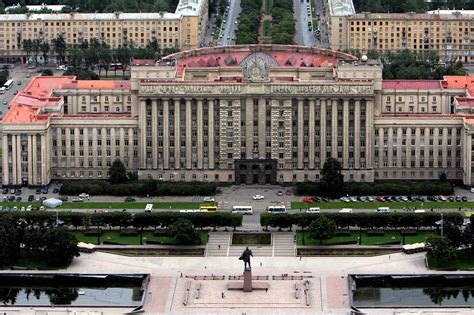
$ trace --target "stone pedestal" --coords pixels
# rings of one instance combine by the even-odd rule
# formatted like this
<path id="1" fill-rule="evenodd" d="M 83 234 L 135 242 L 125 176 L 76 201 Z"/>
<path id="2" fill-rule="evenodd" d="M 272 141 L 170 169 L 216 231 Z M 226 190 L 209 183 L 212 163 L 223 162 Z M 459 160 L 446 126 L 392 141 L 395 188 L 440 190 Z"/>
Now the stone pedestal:
<path id="1" fill-rule="evenodd" d="M 249 268 L 245 268 L 244 275 L 243 291 L 246 292 L 252 292 L 252 278 L 251 269 Z"/>
<path id="2" fill-rule="evenodd" d="M 266 282 L 253 282 L 251 268 L 245 268 L 243 276 L 244 280 L 243 282 L 229 282 L 227 286 L 228 290 L 242 290 L 245 292 L 251 292 L 254 290 L 268 290 L 268 283 Z"/>

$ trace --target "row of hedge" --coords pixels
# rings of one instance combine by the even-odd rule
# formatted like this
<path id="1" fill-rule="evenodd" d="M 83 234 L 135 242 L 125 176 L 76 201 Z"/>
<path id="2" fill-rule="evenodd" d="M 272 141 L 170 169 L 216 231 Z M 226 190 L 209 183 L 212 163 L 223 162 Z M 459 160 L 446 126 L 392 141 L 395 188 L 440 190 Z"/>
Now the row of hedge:
<path id="1" fill-rule="evenodd" d="M 261 14 L 262 0 L 242 0 L 240 4 L 241 10 L 238 29 L 236 31 L 236 44 L 258 44 L 259 29 Z"/>
<path id="2" fill-rule="evenodd" d="M 437 226 L 437 222 L 441 219 L 441 214 L 436 212 L 418 213 L 398 213 L 328 213 L 323 215 L 335 221 L 337 228 L 355 227 L 367 229 L 374 228 L 412 228 L 433 227 Z M 289 228 L 295 225 L 305 228 L 310 225 L 312 221 L 316 219 L 320 214 L 303 213 L 289 214 L 284 214 L 262 213 L 260 217 L 260 223 L 262 227 L 268 227 Z M 463 224 L 463 216 L 458 213 L 449 212 L 443 214 L 445 224 L 451 222 L 459 226 Z"/>
<path id="3" fill-rule="evenodd" d="M 420 182 L 412 183 L 408 182 L 400 183 L 360 183 L 354 182 L 348 183 L 344 183 L 343 192 L 344 195 L 356 196 L 377 195 L 419 195 L 423 196 L 430 195 L 449 195 L 453 193 L 453 189 L 450 182 L 435 181 L 437 182 Z M 300 195 L 326 195 L 321 183 L 313 182 L 306 182 L 302 183 L 298 183 L 295 188 L 295 194 Z"/>
<path id="4" fill-rule="evenodd" d="M 203 196 L 216 194 L 217 187 L 214 183 L 200 182 L 167 182 L 152 180 L 135 181 L 121 184 L 113 184 L 105 180 L 86 180 L 84 181 L 79 181 L 67 182 L 62 185 L 60 190 L 60 194 L 65 195 L 78 195 L 82 193 L 87 193 L 93 195 L 135 196 L 192 196 L 196 195 Z"/>
<path id="5" fill-rule="evenodd" d="M 58 219 L 68 225 L 76 227 L 83 227 L 87 228 L 96 226 L 123 227 L 146 228 L 151 227 L 155 228 L 160 227 L 165 228 L 181 218 L 189 219 L 195 228 L 218 227 L 236 227 L 242 225 L 242 214 L 231 213 L 227 212 L 206 213 L 200 212 L 192 213 L 170 212 L 142 212 L 133 214 L 126 212 L 115 211 L 113 212 L 93 213 L 75 212 L 58 212 Z M 0 213 L 0 217 L 10 215 L 18 221 L 22 221 L 32 225 L 42 225 L 47 224 L 54 225 L 56 221 L 56 213 L 52 212 L 26 212 L 16 211 L 6 213 L 4 212 Z"/>

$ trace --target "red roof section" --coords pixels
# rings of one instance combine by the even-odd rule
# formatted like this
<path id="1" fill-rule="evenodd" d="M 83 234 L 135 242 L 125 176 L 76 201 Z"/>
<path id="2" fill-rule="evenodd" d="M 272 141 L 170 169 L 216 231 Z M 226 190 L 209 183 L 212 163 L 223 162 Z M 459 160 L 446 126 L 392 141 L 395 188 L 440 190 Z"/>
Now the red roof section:
<path id="1" fill-rule="evenodd" d="M 383 80 L 382 85 L 383 89 L 440 89 L 442 88 L 441 81 L 439 80 Z"/>
<path id="2" fill-rule="evenodd" d="M 474 106 L 474 98 L 462 97 L 456 97 L 456 99 L 459 105 L 464 106 Z"/>
<path id="3" fill-rule="evenodd" d="M 133 59 L 131 63 L 132 66 L 148 66 L 155 65 L 156 61 L 153 59 Z"/>
<path id="4" fill-rule="evenodd" d="M 132 83 L 128 80 L 72 80 L 72 81 L 62 84 L 60 88 L 67 89 L 102 89 L 121 90 L 125 90 L 130 89 Z"/>
<path id="5" fill-rule="evenodd" d="M 452 89 L 461 89 L 466 88 L 470 96 L 474 96 L 474 76 L 444 76 L 443 78 L 444 80 L 443 85 L 445 88 Z"/>

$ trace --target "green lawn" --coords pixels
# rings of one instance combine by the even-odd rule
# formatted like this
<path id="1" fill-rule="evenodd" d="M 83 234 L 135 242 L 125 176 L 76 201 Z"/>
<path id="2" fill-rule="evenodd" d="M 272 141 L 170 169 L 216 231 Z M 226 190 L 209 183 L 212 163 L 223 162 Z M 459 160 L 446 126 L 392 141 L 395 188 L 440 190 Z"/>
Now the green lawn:
<path id="1" fill-rule="evenodd" d="M 402 237 L 399 231 L 385 231 L 384 236 L 367 236 L 366 231 L 362 231 L 361 235 L 362 237 L 362 245 L 372 245 L 381 244 L 393 241 L 398 241 L 402 242 Z M 359 231 L 352 231 L 351 236 L 337 236 L 327 240 L 323 240 L 323 245 L 337 245 L 338 243 L 358 240 L 359 235 Z M 421 231 L 415 236 L 405 236 L 405 244 L 411 244 L 420 242 L 424 242 L 430 235 L 434 234 L 434 232 L 426 231 Z M 309 233 L 305 230 L 305 245 L 319 245 L 319 240 L 314 240 L 309 237 Z M 303 245 L 303 231 L 297 231 L 297 245 Z"/>
<path id="2" fill-rule="evenodd" d="M 145 202 L 65 202 L 58 210 L 71 209 L 145 209 L 145 206 L 149 203 Z M 153 204 L 153 209 L 199 209 L 200 204 L 210 204 L 212 203 L 198 202 L 149 202 Z M 15 206 L 20 207 L 30 205 L 38 207 L 42 204 L 39 202 L 0 202 L 0 206 L 6 206 L 11 207 Z"/>
<path id="3" fill-rule="evenodd" d="M 105 231 L 100 237 L 100 242 L 106 241 L 110 241 L 118 243 L 125 245 L 140 245 L 140 236 L 121 236 L 119 231 Z M 165 245 L 169 245 L 176 244 L 176 241 L 172 237 L 166 236 L 155 236 L 153 231 L 143 231 L 143 244 L 145 244 L 145 240 L 150 240 L 158 242 L 161 242 Z M 75 235 L 79 242 L 82 242 L 96 244 L 98 243 L 98 236 L 85 236 L 83 231 L 71 231 L 71 233 Z M 201 244 L 204 245 L 208 242 L 208 233 L 204 231 L 201 231 Z"/>
<path id="4" fill-rule="evenodd" d="M 392 209 L 399 209 L 411 207 L 415 207 L 418 209 L 438 209 L 457 208 L 461 207 L 463 209 L 470 208 L 468 209 L 474 208 L 474 202 L 339 202 L 341 201 L 328 202 L 306 203 L 297 201 L 295 202 L 291 202 L 291 209 L 306 209 L 310 207 L 319 207 L 322 209 L 340 209 L 344 208 L 363 209 L 375 209 L 379 207 L 388 207 Z"/>
<path id="5" fill-rule="evenodd" d="M 428 262 L 430 269 L 437 270 L 474 270 L 474 254 L 468 249 L 458 250 L 457 257 L 455 260 L 449 262 L 449 265 L 438 265 L 434 263 L 431 259 L 428 259 Z"/>

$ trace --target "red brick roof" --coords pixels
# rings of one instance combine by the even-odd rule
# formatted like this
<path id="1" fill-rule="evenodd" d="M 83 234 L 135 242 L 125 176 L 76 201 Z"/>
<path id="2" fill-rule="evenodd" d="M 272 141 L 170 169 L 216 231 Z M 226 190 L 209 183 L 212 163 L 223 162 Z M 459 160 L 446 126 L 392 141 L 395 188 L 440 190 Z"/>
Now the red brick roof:
<path id="1" fill-rule="evenodd" d="M 440 89 L 442 88 L 441 81 L 437 80 L 383 80 L 382 85 L 383 89 Z"/>

